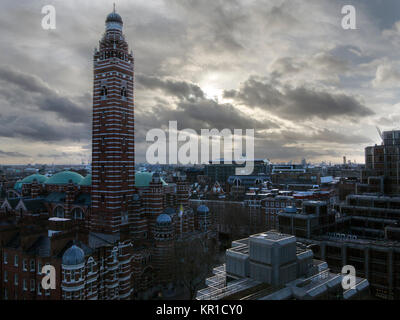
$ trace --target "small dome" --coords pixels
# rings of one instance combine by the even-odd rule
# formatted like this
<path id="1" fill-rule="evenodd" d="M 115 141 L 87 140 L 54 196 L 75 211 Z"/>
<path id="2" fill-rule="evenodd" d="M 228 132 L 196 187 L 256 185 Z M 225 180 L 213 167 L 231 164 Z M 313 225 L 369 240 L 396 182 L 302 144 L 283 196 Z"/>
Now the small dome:
<path id="1" fill-rule="evenodd" d="M 47 179 L 48 180 L 44 183 L 49 185 L 56 184 L 67 184 L 71 182 L 75 184 L 80 184 L 84 178 L 83 177 L 83 176 L 78 173 L 70 171 L 64 171 L 56 174 Z"/>
<path id="2" fill-rule="evenodd" d="M 123 24 L 122 18 L 121 17 L 118 13 L 114 12 L 110 13 L 107 17 L 105 22 L 107 23 L 111 22 L 115 22 Z"/>
<path id="3" fill-rule="evenodd" d="M 161 225 L 170 224 L 172 223 L 172 221 L 169 215 L 165 214 L 162 214 L 158 216 L 157 221 L 156 219 L 157 224 Z"/>
<path id="4" fill-rule="evenodd" d="M 80 183 L 81 186 L 91 186 L 92 182 L 92 175 L 90 174 L 88 174 Z"/>
<path id="5" fill-rule="evenodd" d="M 209 208 L 208 207 L 204 205 L 200 205 L 197 209 L 197 212 L 200 213 L 207 213 L 209 212 Z"/>
<path id="6" fill-rule="evenodd" d="M 169 207 L 164 210 L 164 214 L 166 214 L 170 216 L 174 215 L 176 214 L 176 210 L 174 208 L 170 207 Z"/>
<path id="7" fill-rule="evenodd" d="M 21 183 L 23 184 L 27 184 L 31 183 L 36 180 L 38 184 L 39 183 L 45 183 L 48 178 L 46 176 L 39 174 L 33 174 L 29 176 L 28 176 L 23 179 L 22 179 Z"/>
<path id="8" fill-rule="evenodd" d="M 62 264 L 65 265 L 71 266 L 75 265 L 79 265 L 85 261 L 85 255 L 83 250 L 77 246 L 76 245 L 72 245 L 69 249 L 67 249 L 63 255 L 62 260 Z"/>

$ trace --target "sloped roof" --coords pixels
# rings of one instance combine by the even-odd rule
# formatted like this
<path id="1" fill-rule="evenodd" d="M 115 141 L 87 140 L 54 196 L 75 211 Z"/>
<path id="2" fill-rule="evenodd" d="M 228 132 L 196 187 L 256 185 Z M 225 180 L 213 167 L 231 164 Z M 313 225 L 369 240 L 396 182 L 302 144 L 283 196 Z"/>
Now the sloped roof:
<path id="1" fill-rule="evenodd" d="M 41 235 L 28 250 L 29 253 L 41 256 L 42 257 L 49 257 L 51 253 L 51 241 L 49 237 L 44 235 Z"/>
<path id="2" fill-rule="evenodd" d="M 92 175 L 90 174 L 88 174 L 80 183 L 81 186 L 91 186 L 92 182 Z"/>
<path id="3" fill-rule="evenodd" d="M 49 179 L 44 183 L 49 185 L 54 184 L 67 184 L 71 182 L 75 184 L 80 184 L 84 178 L 83 177 L 83 176 L 78 173 L 70 171 L 64 171 L 56 174 L 50 177 Z"/>
<path id="4" fill-rule="evenodd" d="M 46 182 L 48 178 L 46 176 L 39 174 L 33 174 L 29 176 L 28 176 L 21 180 L 21 183 L 24 184 L 31 183 L 35 180 L 39 183 L 44 183 Z"/>

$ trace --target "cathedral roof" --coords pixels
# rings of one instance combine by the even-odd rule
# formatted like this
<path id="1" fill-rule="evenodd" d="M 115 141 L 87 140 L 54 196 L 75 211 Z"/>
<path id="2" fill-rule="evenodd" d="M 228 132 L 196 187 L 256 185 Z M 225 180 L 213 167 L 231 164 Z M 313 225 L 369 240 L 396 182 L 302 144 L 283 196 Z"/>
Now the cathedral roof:
<path id="1" fill-rule="evenodd" d="M 153 173 L 151 172 L 136 172 L 135 175 L 135 186 L 138 187 L 148 187 L 152 179 L 153 175 Z M 167 184 L 161 177 L 160 179 L 163 185 L 167 185 Z"/>
<path id="2" fill-rule="evenodd" d="M 91 186 L 92 182 L 92 175 L 90 174 L 88 174 L 80 183 L 81 186 Z"/>
<path id="3" fill-rule="evenodd" d="M 48 178 L 46 176 L 39 174 L 33 174 L 29 176 L 28 176 L 21 180 L 21 183 L 24 184 L 32 183 L 35 179 L 38 183 L 43 183 L 47 181 Z"/>
<path id="4" fill-rule="evenodd" d="M 70 171 L 64 171 L 56 174 L 50 177 L 49 179 L 44 183 L 49 185 L 56 184 L 67 184 L 71 182 L 75 184 L 80 184 L 84 178 L 83 176 L 78 173 Z"/>

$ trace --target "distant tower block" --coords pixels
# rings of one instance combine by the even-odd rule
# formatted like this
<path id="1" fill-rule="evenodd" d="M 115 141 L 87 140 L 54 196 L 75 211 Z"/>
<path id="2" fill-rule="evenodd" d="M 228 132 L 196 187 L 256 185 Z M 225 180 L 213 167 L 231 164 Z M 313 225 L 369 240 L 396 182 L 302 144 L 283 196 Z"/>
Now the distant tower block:
<path id="1" fill-rule="evenodd" d="M 346 165 L 347 164 L 346 160 L 346 156 L 343 156 L 343 164 Z"/>
<path id="2" fill-rule="evenodd" d="M 120 231 L 121 226 L 129 224 L 129 206 L 134 190 L 134 158 L 135 154 L 134 143 L 134 60 L 132 52 L 128 52 L 128 45 L 122 32 L 123 23 L 121 17 L 115 10 L 106 17 L 106 30 L 94 53 L 93 120 L 92 147 L 92 209 L 91 230 L 96 232 L 112 234 Z"/>

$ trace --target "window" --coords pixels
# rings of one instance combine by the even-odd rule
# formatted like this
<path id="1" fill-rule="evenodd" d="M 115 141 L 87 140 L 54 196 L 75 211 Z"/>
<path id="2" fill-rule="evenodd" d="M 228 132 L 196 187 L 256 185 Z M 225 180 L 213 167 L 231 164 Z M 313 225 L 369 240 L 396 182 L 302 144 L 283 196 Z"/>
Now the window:
<path id="1" fill-rule="evenodd" d="M 122 87 L 121 92 L 121 97 L 122 97 L 126 98 L 127 96 L 127 92 L 125 87 Z"/>
<path id="2" fill-rule="evenodd" d="M 107 96 L 108 92 L 108 91 L 106 86 L 102 86 L 101 92 L 101 96 Z"/>
<path id="3" fill-rule="evenodd" d="M 18 285 L 18 274 L 15 274 L 14 277 L 14 285 Z"/>
<path id="4" fill-rule="evenodd" d="M 27 291 L 27 280 L 25 279 L 23 279 L 23 290 L 26 291 Z"/>
<path id="5" fill-rule="evenodd" d="M 31 279 L 30 282 L 30 291 L 35 291 L 35 279 Z"/>
<path id="6" fill-rule="evenodd" d="M 73 211 L 73 217 L 75 220 L 79 220 L 83 219 L 83 211 L 79 208 L 75 208 Z"/>
<path id="7" fill-rule="evenodd" d="M 25 259 L 23 259 L 23 271 L 27 271 L 27 260 Z"/>
<path id="8" fill-rule="evenodd" d="M 14 266 L 18 267 L 19 259 L 18 255 L 15 255 L 14 260 Z"/>
<path id="9" fill-rule="evenodd" d="M 43 274 L 41 273 L 42 267 L 41 262 L 38 262 L 38 274 Z"/>
<path id="10" fill-rule="evenodd" d="M 30 262 L 30 271 L 35 271 L 35 260 L 31 259 Z"/>
<path id="11" fill-rule="evenodd" d="M 7 300 L 8 300 L 8 292 L 6 287 L 4 290 L 4 299 Z"/>
<path id="12" fill-rule="evenodd" d="M 8 273 L 6 269 L 4 272 L 4 282 L 8 282 Z"/>
<path id="13" fill-rule="evenodd" d="M 37 287 L 37 294 L 39 295 L 43 294 L 41 292 L 41 284 L 42 283 L 38 282 Z"/>
<path id="14" fill-rule="evenodd" d="M 57 206 L 54 211 L 54 216 L 60 218 L 64 218 L 64 208 L 61 206 Z"/>
<path id="15" fill-rule="evenodd" d="M 4 264 L 8 264 L 8 254 L 6 253 L 4 253 L 4 258 L 3 256 L 4 260 Z"/>

